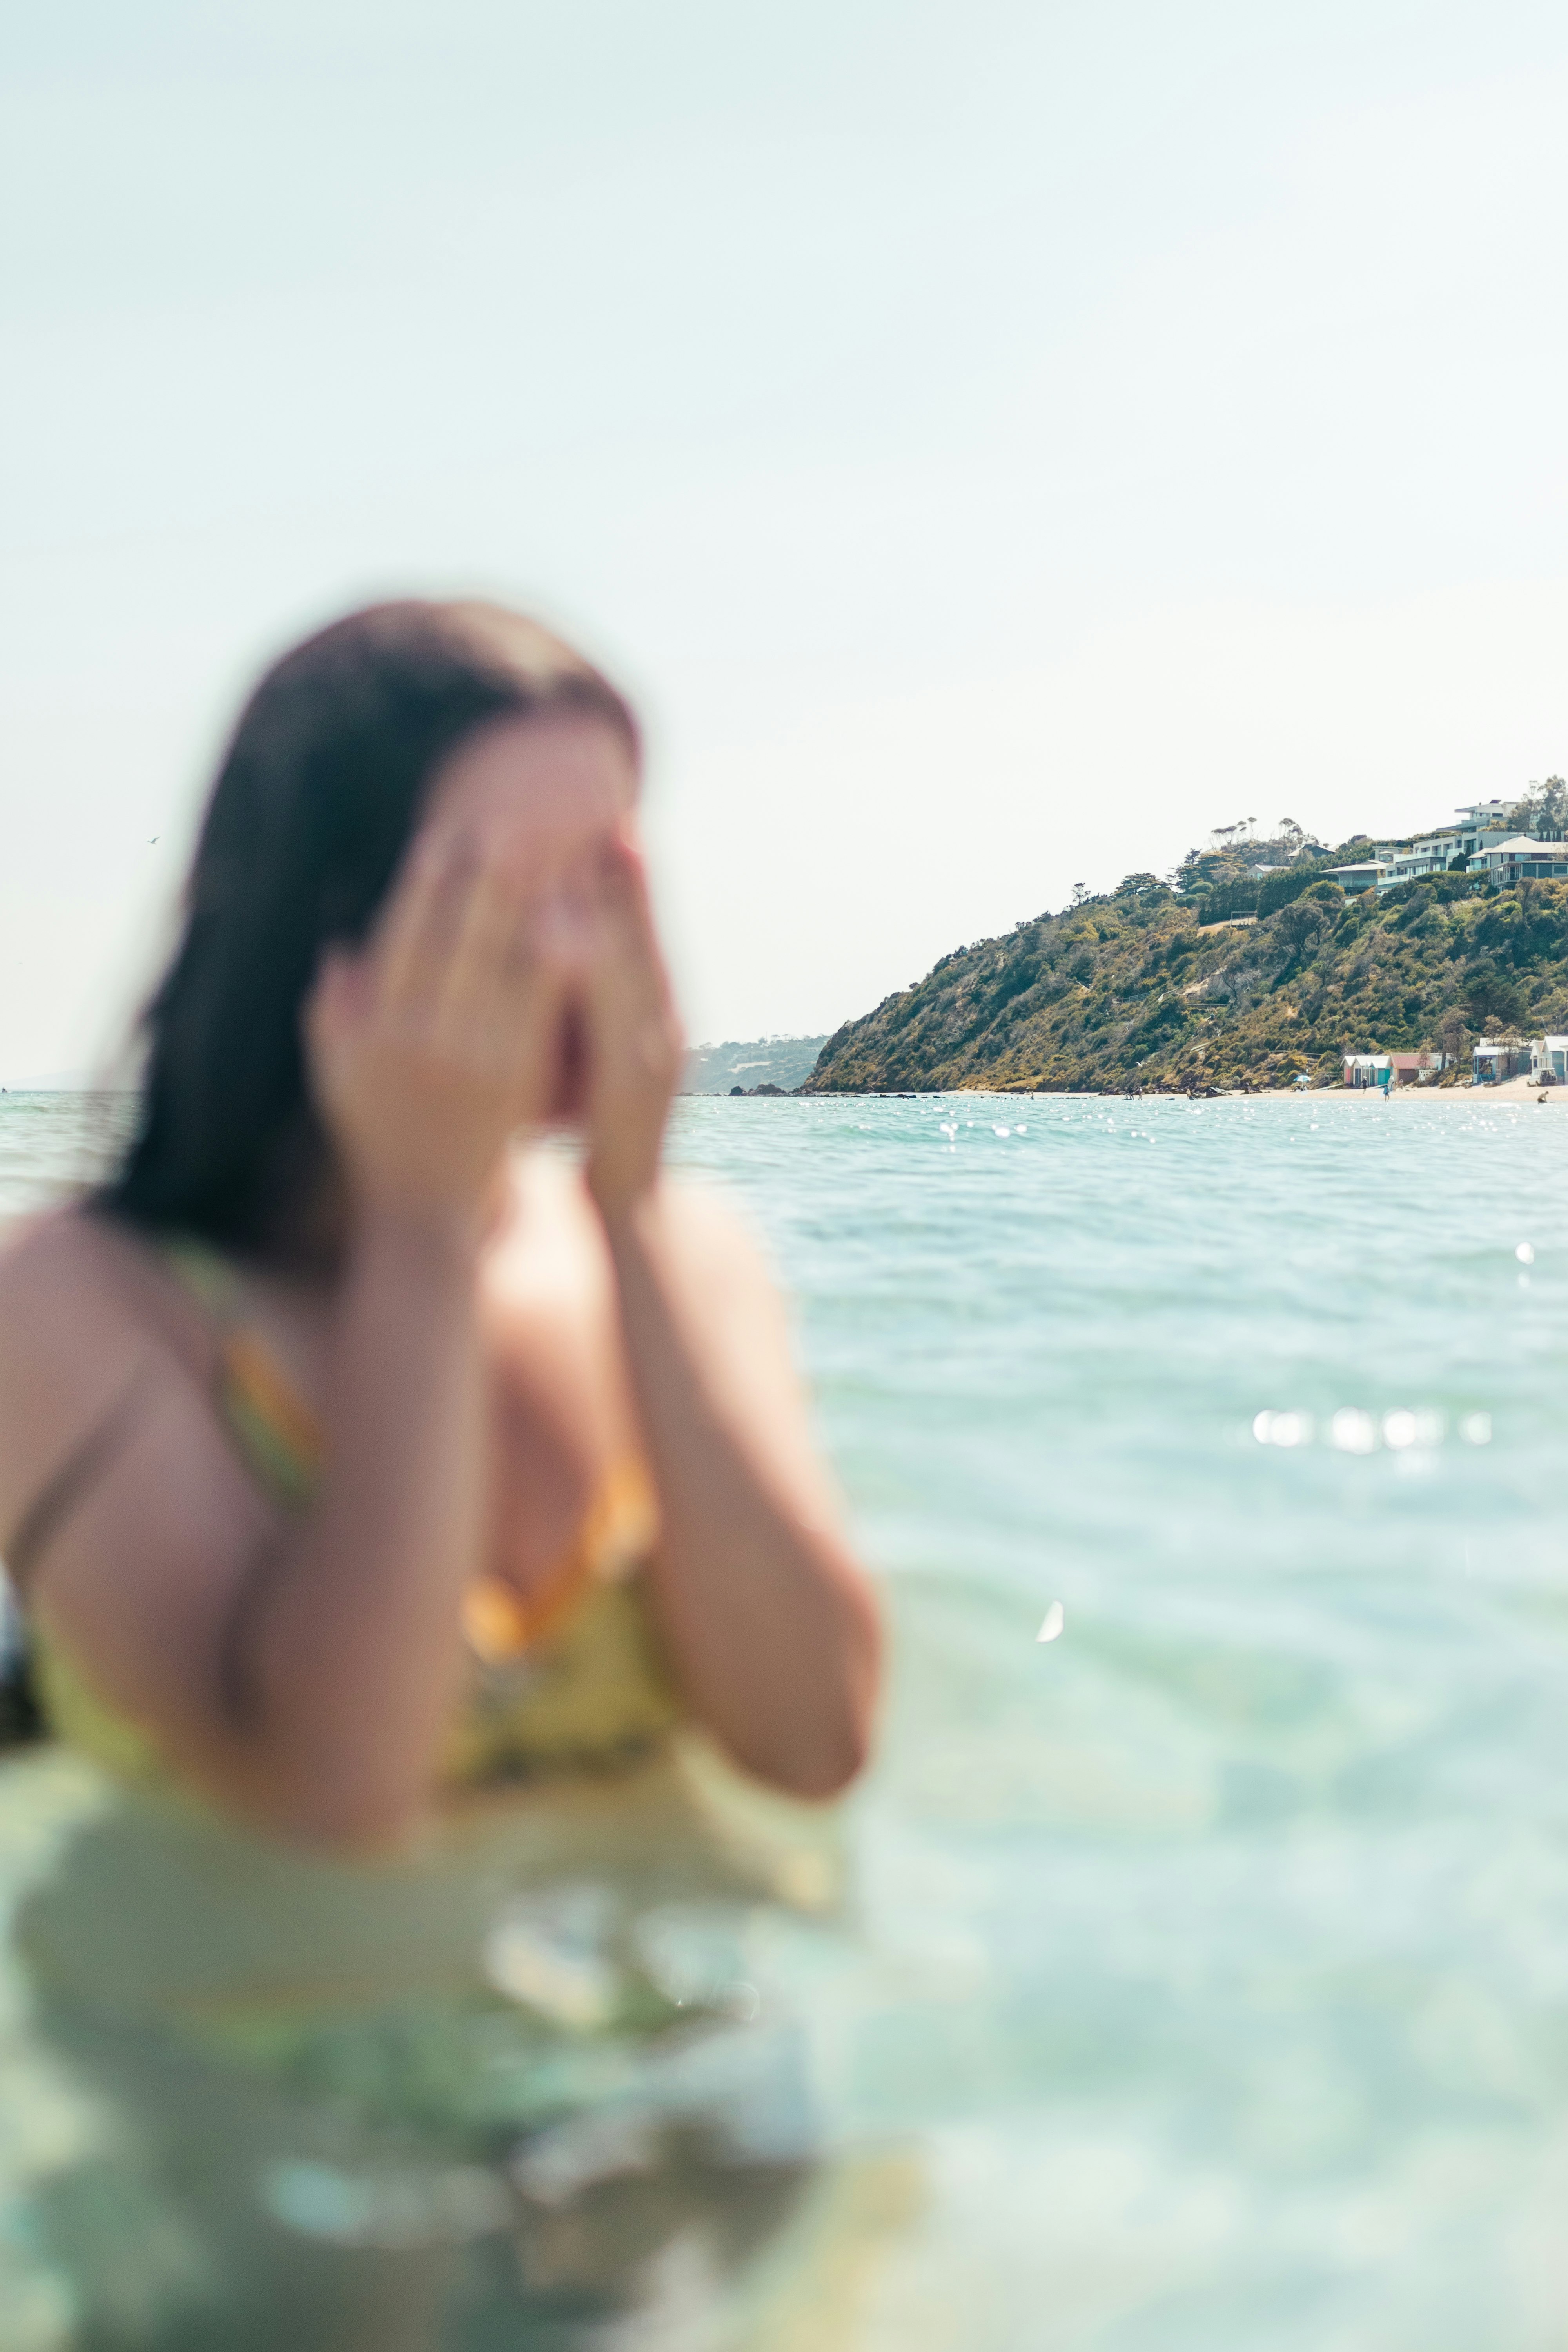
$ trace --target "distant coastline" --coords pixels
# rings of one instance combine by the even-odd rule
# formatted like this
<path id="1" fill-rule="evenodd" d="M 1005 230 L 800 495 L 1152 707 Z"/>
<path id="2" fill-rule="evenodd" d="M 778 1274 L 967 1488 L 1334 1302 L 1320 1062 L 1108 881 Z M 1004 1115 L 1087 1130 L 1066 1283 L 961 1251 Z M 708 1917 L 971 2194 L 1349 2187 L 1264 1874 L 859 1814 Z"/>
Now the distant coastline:
<path id="1" fill-rule="evenodd" d="M 813 1036 L 776 1036 L 752 1041 L 728 1041 L 689 1048 L 681 1092 L 696 1096 L 729 1095 L 737 1088 L 749 1093 L 765 1086 L 785 1093 L 795 1092 L 809 1076 L 826 1041 L 826 1034 Z"/>
<path id="2" fill-rule="evenodd" d="M 134 1093 L 135 1087 L 121 1079 L 117 1082 L 80 1071 L 58 1071 L 47 1074 L 0 1078 L 0 1093 L 11 1095 L 39 1094 L 77 1095 L 80 1094 Z"/>

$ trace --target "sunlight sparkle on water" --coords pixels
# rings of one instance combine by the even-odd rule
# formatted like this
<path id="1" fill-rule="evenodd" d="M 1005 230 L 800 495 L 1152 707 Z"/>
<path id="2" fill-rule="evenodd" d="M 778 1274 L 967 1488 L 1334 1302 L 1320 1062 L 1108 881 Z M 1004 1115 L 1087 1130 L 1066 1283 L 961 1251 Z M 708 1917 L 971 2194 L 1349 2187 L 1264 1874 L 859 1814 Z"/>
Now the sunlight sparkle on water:
<path id="1" fill-rule="evenodd" d="M 1338 1409 L 1328 1421 L 1327 1436 L 1331 1447 L 1344 1454 L 1365 1455 L 1384 1448 L 1399 1454 L 1415 1449 L 1428 1451 L 1441 1445 L 1448 1430 L 1446 1416 L 1436 1409 L 1394 1408 L 1379 1417 L 1360 1408 L 1347 1406 Z M 1312 1444 L 1316 1432 L 1313 1417 L 1305 1412 L 1265 1409 L 1255 1415 L 1250 1427 L 1257 1443 L 1289 1450 Z M 1458 1418 L 1457 1433 L 1467 1444 L 1484 1445 L 1491 1441 L 1491 1417 L 1485 1412 L 1472 1412 Z"/>
<path id="2" fill-rule="evenodd" d="M 1258 1443 L 1289 1449 L 1310 1443 L 1313 1435 L 1313 1423 L 1310 1415 L 1292 1411 L 1279 1412 L 1266 1410 L 1256 1415 L 1252 1424 L 1253 1434 Z"/>

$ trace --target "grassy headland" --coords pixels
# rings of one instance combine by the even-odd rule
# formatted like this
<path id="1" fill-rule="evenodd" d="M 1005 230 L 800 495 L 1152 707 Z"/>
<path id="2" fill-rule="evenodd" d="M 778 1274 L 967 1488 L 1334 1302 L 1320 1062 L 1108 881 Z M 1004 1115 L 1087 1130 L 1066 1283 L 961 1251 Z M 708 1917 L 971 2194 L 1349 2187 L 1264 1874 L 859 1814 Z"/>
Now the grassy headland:
<path id="1" fill-rule="evenodd" d="M 1296 837 L 1188 856 L 1172 886 L 1147 873 L 1128 877 L 1116 891 L 1019 924 L 1011 934 L 953 950 L 921 981 L 829 1037 L 803 1092 L 963 1087 L 1108 1090 L 1280 1086 L 1300 1073 L 1337 1083 L 1343 1053 L 1443 1047 L 1465 1065 L 1476 1034 L 1531 1035 L 1568 1028 L 1568 883 L 1526 881 L 1503 889 L 1458 871 L 1349 897 L 1326 871 L 1365 853 L 1363 838 L 1328 852 Z M 1277 872 L 1260 880 L 1246 862 L 1276 846 L 1290 853 Z"/>

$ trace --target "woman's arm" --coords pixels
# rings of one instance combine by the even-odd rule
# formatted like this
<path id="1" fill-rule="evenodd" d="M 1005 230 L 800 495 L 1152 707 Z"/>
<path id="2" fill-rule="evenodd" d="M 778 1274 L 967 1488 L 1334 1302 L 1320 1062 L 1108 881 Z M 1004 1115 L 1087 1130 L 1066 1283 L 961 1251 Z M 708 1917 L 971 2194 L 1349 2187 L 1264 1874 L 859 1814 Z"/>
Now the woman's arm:
<path id="1" fill-rule="evenodd" d="M 418 1809 L 459 1659 L 457 1600 L 475 1551 L 481 1475 L 472 1253 L 427 1227 L 374 1213 L 356 1235 L 343 1285 L 323 1420 L 331 1463 L 311 1511 L 291 1523 L 268 1507 L 236 1456 L 191 1348 L 147 1297 L 156 1286 L 130 1239 L 85 1219 L 70 1219 L 15 1252 L 0 1272 L 0 1496 L 12 1510 L 38 1482 L 38 1465 L 66 1461 L 106 1418 L 95 1397 L 113 1381 L 136 1407 L 118 1447 L 49 1532 L 27 1582 L 31 1614 L 106 1703 L 145 1729 L 175 1769 L 225 1801 L 299 1834 L 356 1839 L 394 1829 Z"/>
<path id="2" fill-rule="evenodd" d="M 461 1227 L 371 1203 L 358 1221 L 336 1319 L 325 1423 L 327 1474 L 305 1524 L 276 1550 L 258 1554 L 224 1628 L 224 1717 L 247 1766 L 259 1769 L 258 1796 L 289 1827 L 309 1835 L 370 1837 L 397 1829 L 421 1809 L 461 1676 L 460 1598 L 479 1564 L 486 1490 L 474 1243 Z"/>
<path id="3" fill-rule="evenodd" d="M 374 1838 L 403 1826 L 423 1804 L 460 1665 L 459 1597 L 479 1558 L 486 1446 L 476 1313 L 476 1262 L 486 1199 L 510 1129 L 544 1094 L 560 1002 L 550 978 L 516 951 L 522 912 L 502 877 L 454 877 L 422 865 L 400 892 L 373 952 L 331 963 L 310 1010 L 311 1065 L 353 1198 L 352 1239 L 338 1296 L 323 1412 L 328 1462 L 320 1494 L 302 1522 L 285 1527 L 267 1509 L 227 1448 L 197 1376 L 136 1311 L 125 1243 L 79 1233 L 55 1250 L 55 1278 L 24 1252 L 0 1284 L 0 1411 L 39 1381 L 56 1402 L 0 1443 L 0 1495 L 19 1493 L 27 1457 L 48 1470 L 69 1444 L 84 1367 L 109 1394 L 132 1376 L 155 1385 L 155 1396 L 101 1484 L 76 1506 L 38 1565 L 32 1605 L 106 1699 L 148 1727 L 171 1759 L 218 1795 L 300 1834 Z"/>
<path id="4" fill-rule="evenodd" d="M 590 1188 L 600 1212 L 616 1273 L 626 1356 L 662 1509 L 653 1591 L 671 1658 L 694 1709 L 742 1765 L 801 1796 L 829 1797 L 854 1777 L 867 1756 L 879 1672 L 879 1630 L 870 1591 L 842 1535 L 836 1500 L 811 1436 L 778 1297 L 753 1249 L 717 1210 L 659 1178 L 662 1130 L 679 1062 L 679 1042 L 637 859 L 625 845 L 605 862 L 588 987 Z"/>
<path id="5" fill-rule="evenodd" d="M 841 1531 L 838 1507 L 811 1439 L 777 1295 L 752 1246 L 707 1203 L 667 1183 L 605 1214 L 635 1393 L 658 1489 L 662 1526 L 652 1585 L 669 1654 L 694 1709 L 743 1767 L 802 1797 L 828 1798 L 857 1775 L 867 1756 L 879 1670 L 879 1626 L 869 1591 Z"/>

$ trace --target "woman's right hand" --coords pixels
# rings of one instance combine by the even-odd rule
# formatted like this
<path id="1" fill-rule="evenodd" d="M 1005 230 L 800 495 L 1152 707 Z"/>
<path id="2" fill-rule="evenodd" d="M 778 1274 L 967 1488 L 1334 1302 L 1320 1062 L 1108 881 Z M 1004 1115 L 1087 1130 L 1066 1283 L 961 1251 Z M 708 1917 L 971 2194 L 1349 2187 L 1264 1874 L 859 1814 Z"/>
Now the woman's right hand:
<path id="1" fill-rule="evenodd" d="M 314 1098 L 340 1155 L 356 1205 L 453 1227 L 467 1238 L 477 1238 L 489 1191 L 511 1131 L 544 1114 L 555 1080 L 564 1003 L 562 974 L 545 950 L 538 911 L 516 875 L 448 839 L 418 843 L 370 942 L 362 950 L 329 950 L 305 1011 L 306 1039 Z"/>

